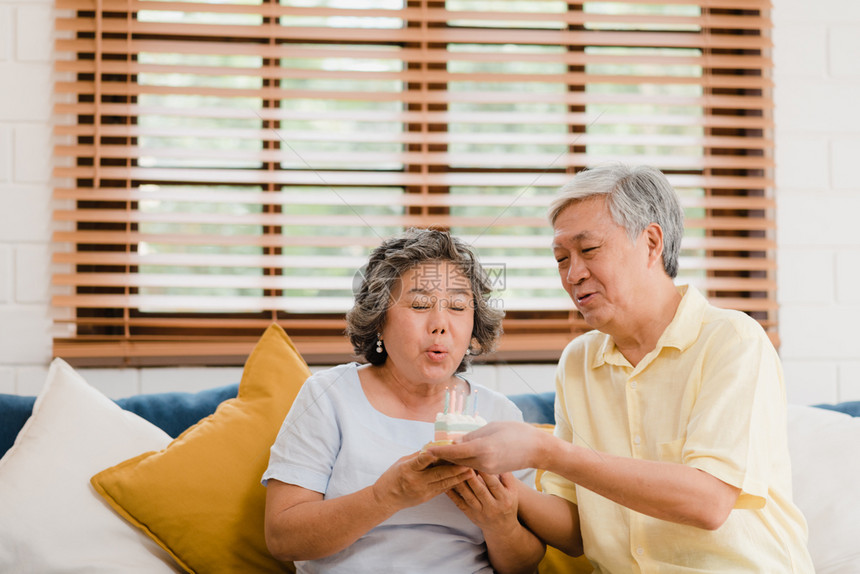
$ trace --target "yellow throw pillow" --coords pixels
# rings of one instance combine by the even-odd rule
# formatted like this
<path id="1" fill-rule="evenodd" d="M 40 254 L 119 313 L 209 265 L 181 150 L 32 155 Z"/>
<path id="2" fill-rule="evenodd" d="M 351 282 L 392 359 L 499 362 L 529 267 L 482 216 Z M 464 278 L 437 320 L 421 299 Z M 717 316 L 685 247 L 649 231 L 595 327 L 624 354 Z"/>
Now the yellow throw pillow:
<path id="1" fill-rule="evenodd" d="M 310 374 L 308 367 L 285 332 L 275 324 L 266 330 L 246 362 L 236 398 L 224 401 L 213 414 L 188 429 L 161 451 L 145 453 L 96 474 L 91 480 L 94 487 L 120 515 L 142 530 L 167 551 L 186 571 L 203 573 L 294 572 L 293 565 L 277 562 L 267 550 L 264 537 L 265 488 L 259 481 L 268 464 L 269 449 L 302 384 Z"/>
<path id="2" fill-rule="evenodd" d="M 568 555 L 552 546 L 547 546 L 546 554 L 538 566 L 538 574 L 589 574 L 594 571 L 593 567 L 585 556 L 573 557 Z"/>

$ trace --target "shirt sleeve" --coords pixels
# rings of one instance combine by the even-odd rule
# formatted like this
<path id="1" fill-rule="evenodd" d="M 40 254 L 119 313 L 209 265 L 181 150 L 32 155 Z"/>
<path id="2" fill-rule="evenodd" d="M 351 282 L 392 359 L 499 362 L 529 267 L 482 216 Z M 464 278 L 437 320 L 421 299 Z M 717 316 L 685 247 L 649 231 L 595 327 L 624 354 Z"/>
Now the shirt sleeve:
<path id="1" fill-rule="evenodd" d="M 785 399 L 781 368 L 775 351 L 764 333 L 757 333 L 751 326 L 736 331 L 705 357 L 699 392 L 687 428 L 687 436 L 682 445 L 681 459 L 684 464 L 701 470 L 742 490 L 735 508 L 764 508 L 768 492 L 771 453 L 775 447 L 772 429 L 781 427 L 780 409 L 785 410 Z"/>
<path id="2" fill-rule="evenodd" d="M 269 465 L 262 478 L 263 486 L 272 478 L 325 494 L 341 442 L 341 430 L 334 403 L 327 391 L 331 383 L 325 375 L 313 375 L 304 384 L 286 417 L 270 450 Z"/>
<path id="3" fill-rule="evenodd" d="M 556 394 L 554 406 L 555 419 L 554 436 L 569 443 L 573 443 L 573 430 L 568 414 L 565 408 L 564 389 L 564 372 L 563 365 L 565 361 L 563 355 L 556 372 Z M 538 470 L 539 489 L 543 492 L 561 497 L 575 504 L 577 503 L 575 484 L 563 476 L 548 471 Z"/>

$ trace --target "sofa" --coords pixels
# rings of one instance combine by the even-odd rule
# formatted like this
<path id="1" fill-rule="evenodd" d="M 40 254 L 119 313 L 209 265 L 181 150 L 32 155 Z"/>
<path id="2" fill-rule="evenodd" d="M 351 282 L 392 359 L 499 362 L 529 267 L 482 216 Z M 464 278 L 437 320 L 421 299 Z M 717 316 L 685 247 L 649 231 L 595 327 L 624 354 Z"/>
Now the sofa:
<path id="1" fill-rule="evenodd" d="M 265 493 L 258 480 L 266 464 L 268 448 L 308 369 L 284 332 L 274 325 L 265 333 L 248 360 L 240 383 L 197 392 L 146 394 L 110 401 L 59 358 L 53 362 L 39 397 L 0 394 L 0 572 L 290 572 L 293 566 L 274 561 L 265 550 L 261 523 Z M 860 456 L 860 402 L 812 407 L 789 405 L 789 432 L 795 499 L 809 522 L 811 551 L 818 574 L 860 573 Z M 527 422 L 548 426 L 554 424 L 554 393 L 512 395 Z M 575 562 L 544 560 L 540 572 L 588 571 L 583 559 Z"/>

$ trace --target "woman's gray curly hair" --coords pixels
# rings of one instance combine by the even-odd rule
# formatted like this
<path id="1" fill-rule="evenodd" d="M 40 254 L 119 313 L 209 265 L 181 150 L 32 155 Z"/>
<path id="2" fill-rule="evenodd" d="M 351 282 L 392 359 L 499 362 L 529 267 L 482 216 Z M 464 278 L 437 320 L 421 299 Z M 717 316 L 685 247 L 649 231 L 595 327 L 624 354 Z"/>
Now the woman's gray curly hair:
<path id="1" fill-rule="evenodd" d="M 442 230 L 410 228 L 401 235 L 386 240 L 371 252 L 368 263 L 361 269 L 361 281 L 355 288 L 355 304 L 346 316 L 347 327 L 346 332 L 356 354 L 374 365 L 384 365 L 388 353 L 383 349 L 381 353 L 376 351 L 376 341 L 385 323 L 387 311 L 391 303 L 392 291 L 398 279 L 406 272 L 422 263 L 434 261 L 450 262 L 458 268 L 469 281 L 473 297 L 474 322 L 470 347 L 471 354 L 464 357 L 456 372 L 464 372 L 472 356 L 493 351 L 502 331 L 503 310 L 494 308 L 490 303 L 491 283 L 476 256 L 464 242 Z"/>

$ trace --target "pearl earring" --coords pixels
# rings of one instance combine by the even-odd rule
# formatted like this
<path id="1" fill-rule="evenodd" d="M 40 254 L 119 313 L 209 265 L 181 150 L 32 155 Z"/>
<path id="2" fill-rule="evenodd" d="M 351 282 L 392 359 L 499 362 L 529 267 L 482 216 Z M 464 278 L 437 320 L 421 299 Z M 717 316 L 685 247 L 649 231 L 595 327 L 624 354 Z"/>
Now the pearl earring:
<path id="1" fill-rule="evenodd" d="M 376 344 L 376 352 L 380 355 L 383 351 L 383 344 L 381 338 L 381 334 L 378 334 L 378 338 Z"/>
<path id="2" fill-rule="evenodd" d="M 472 354 L 472 353 L 470 348 L 467 348 L 465 352 L 465 355 L 468 356 Z"/>

